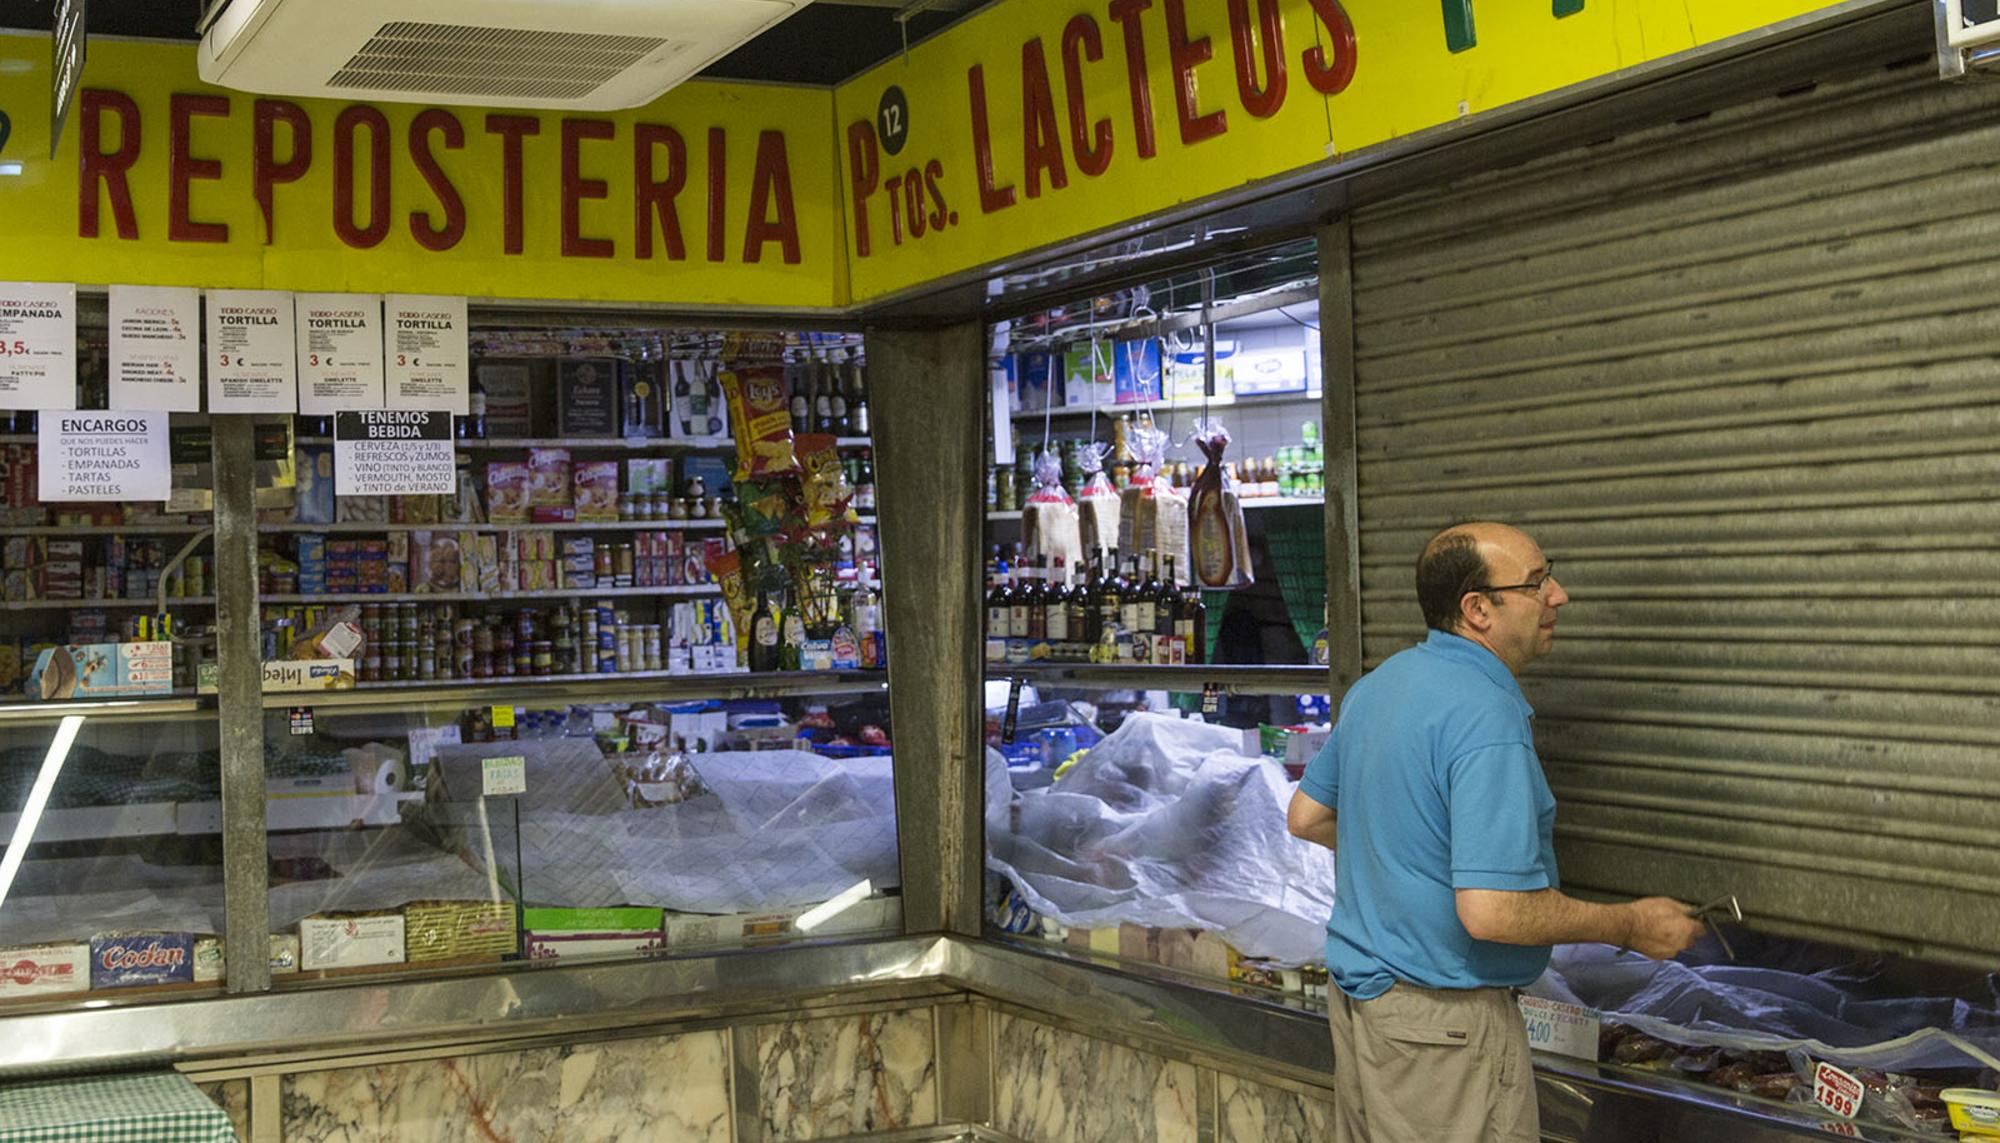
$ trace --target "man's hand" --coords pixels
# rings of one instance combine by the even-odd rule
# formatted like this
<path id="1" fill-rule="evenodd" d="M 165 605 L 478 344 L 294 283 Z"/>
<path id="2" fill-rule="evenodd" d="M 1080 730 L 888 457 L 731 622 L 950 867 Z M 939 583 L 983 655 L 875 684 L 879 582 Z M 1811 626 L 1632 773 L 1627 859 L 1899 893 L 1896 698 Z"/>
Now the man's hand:
<path id="1" fill-rule="evenodd" d="M 1666 897 L 1651 897 L 1632 901 L 1624 907 L 1629 913 L 1630 931 L 1624 944 L 1631 949 L 1656 960 L 1670 959 L 1690 946 L 1702 931 L 1702 923 L 1690 915 L 1691 906 Z"/>

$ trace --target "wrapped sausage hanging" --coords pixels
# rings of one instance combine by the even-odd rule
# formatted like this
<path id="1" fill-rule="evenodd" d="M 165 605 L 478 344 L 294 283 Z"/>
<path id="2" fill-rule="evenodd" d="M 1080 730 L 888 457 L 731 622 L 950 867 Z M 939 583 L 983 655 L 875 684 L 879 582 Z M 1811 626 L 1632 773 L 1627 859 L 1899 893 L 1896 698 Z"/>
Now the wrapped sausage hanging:
<path id="1" fill-rule="evenodd" d="M 1036 487 L 1023 506 L 1022 513 L 1024 547 L 1027 557 L 1046 559 L 1052 567 L 1057 559 L 1072 567 L 1078 563 L 1082 551 L 1078 507 L 1061 484 L 1062 464 L 1059 456 L 1054 450 L 1044 450 L 1034 459 L 1033 468 Z"/>
<path id="2" fill-rule="evenodd" d="M 1188 518 L 1186 498 L 1161 474 L 1168 444 L 1168 434 L 1148 424 L 1132 430 L 1130 443 L 1136 466 L 1130 484 L 1123 490 L 1119 526 L 1120 552 L 1125 558 L 1155 559 L 1163 575 L 1170 559 L 1177 580 L 1188 565 Z"/>
<path id="3" fill-rule="evenodd" d="M 1110 446 L 1103 442 L 1093 442 L 1082 447 L 1077 454 L 1083 482 L 1077 498 L 1081 546 L 1093 560 L 1103 560 L 1119 540 L 1121 501 L 1119 492 L 1103 470 L 1103 460 Z"/>
<path id="4" fill-rule="evenodd" d="M 1193 549 L 1194 580 L 1204 589 L 1221 590 L 1251 585 L 1253 578 L 1246 527 L 1234 481 L 1225 468 L 1222 458 L 1230 437 L 1219 421 L 1197 425 L 1193 439 L 1208 461 L 1195 478 L 1189 502 L 1189 531 Z"/>

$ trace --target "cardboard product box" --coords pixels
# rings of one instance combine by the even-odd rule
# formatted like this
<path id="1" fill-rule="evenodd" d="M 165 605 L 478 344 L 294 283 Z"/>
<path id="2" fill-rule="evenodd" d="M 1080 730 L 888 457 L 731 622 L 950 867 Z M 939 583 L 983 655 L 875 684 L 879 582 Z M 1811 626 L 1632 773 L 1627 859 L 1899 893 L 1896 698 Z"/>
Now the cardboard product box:
<path id="1" fill-rule="evenodd" d="M 614 522 L 618 520 L 620 495 L 618 461 L 578 461 L 573 468 L 573 502 L 577 521 Z"/>
<path id="2" fill-rule="evenodd" d="M 475 368 L 475 381 L 485 394 L 487 433 L 489 439 L 527 438 L 535 435 L 532 416 L 532 364 L 525 361 L 483 360 Z"/>
<path id="3" fill-rule="evenodd" d="M 339 522 L 368 523 L 389 523 L 389 497 L 380 495 L 346 496 L 336 497 L 336 515 Z"/>
<path id="4" fill-rule="evenodd" d="M 27 997 L 46 997 L 85 991 L 90 987 L 92 957 L 88 944 L 78 942 L 0 949 L 0 999 L 15 999 Z"/>
<path id="5" fill-rule="evenodd" d="M 410 963 L 480 956 L 510 956 L 519 950 L 515 904 L 511 901 L 438 901 L 412 902 L 404 906 L 406 954 Z"/>
<path id="6" fill-rule="evenodd" d="M 26 689 L 29 697 L 40 700 L 69 699 L 164 694 L 172 691 L 172 643 L 151 641 L 122 643 L 102 642 L 80 643 L 46 649 L 36 658 Z"/>
<path id="7" fill-rule="evenodd" d="M 497 524 L 526 524 L 531 518 L 530 492 L 531 478 L 529 467 L 524 461 L 488 462 L 486 469 L 486 500 L 488 521 Z"/>
<path id="8" fill-rule="evenodd" d="M 405 919 L 401 912 L 332 914 L 300 920 L 301 967 L 308 971 L 402 963 L 406 960 Z"/>
<path id="9" fill-rule="evenodd" d="M 1051 405 L 1060 407 L 1064 404 L 1062 364 L 1047 353 L 1027 353 L 1015 355 L 1015 382 L 1019 397 L 1019 408 L 1023 411 L 1040 411 Z"/>
<path id="10" fill-rule="evenodd" d="M 667 458 L 633 458 L 626 462 L 626 490 L 636 495 L 647 495 L 672 492 L 671 461 Z"/>
<path id="11" fill-rule="evenodd" d="M 1234 393 L 1239 396 L 1299 392 L 1304 392 L 1308 386 L 1304 347 L 1295 346 L 1283 349 L 1247 350 L 1236 355 L 1232 372 Z"/>
<path id="12" fill-rule="evenodd" d="M 620 957 L 656 952 L 665 947 L 662 908 L 620 907 L 614 908 L 570 909 L 556 908 L 523 910 L 522 921 L 525 931 L 523 954 L 528 959 L 581 959 L 601 957 Z"/>
<path id="13" fill-rule="evenodd" d="M 222 937 L 201 937 L 196 940 L 194 948 L 194 980 L 198 982 L 213 982 L 226 979 L 226 946 Z M 270 970 L 273 975 L 296 973 L 299 969 L 299 937 L 295 934 L 268 934 L 268 950 Z"/>
<path id="14" fill-rule="evenodd" d="M 144 934 L 101 934 L 92 938 L 90 944 L 90 988 L 97 989 L 192 982 L 194 978 L 194 936 L 187 933 L 148 933 Z"/>
<path id="15" fill-rule="evenodd" d="M 1083 343 L 1067 351 L 1062 364 L 1064 383 L 1062 401 L 1070 406 L 1108 405 L 1116 402 L 1116 383 L 1112 343 Z"/>
<path id="16" fill-rule="evenodd" d="M 672 391 L 672 421 L 669 435 L 676 438 L 712 439 L 728 436 L 730 431 L 727 406 L 719 379 L 719 363 L 712 359 L 680 358 L 669 361 L 669 381 Z"/>
<path id="17" fill-rule="evenodd" d="M 0 541 L 0 569 L 12 571 L 30 569 L 41 565 L 47 561 L 47 542 L 43 537 L 21 536 L 9 536 Z"/>
<path id="18" fill-rule="evenodd" d="M 301 523 L 331 523 L 336 521 L 334 452 L 330 446 L 315 445 L 309 446 L 302 445 L 298 447 L 297 483 L 293 508 L 293 521 Z"/>
<path id="19" fill-rule="evenodd" d="M 1164 395 L 1160 342 L 1149 338 L 1116 343 L 1114 350 L 1115 399 L 1118 404 L 1159 401 Z"/>
<path id="20" fill-rule="evenodd" d="M 665 434 L 665 392 L 661 370 L 657 362 L 626 362 L 620 368 L 620 435 L 627 438 L 658 438 Z"/>

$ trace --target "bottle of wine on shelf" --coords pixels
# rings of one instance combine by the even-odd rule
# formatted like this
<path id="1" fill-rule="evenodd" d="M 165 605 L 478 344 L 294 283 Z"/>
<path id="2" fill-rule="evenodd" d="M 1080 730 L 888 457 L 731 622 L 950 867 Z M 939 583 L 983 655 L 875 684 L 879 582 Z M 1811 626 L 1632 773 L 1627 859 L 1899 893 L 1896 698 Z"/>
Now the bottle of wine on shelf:
<path id="1" fill-rule="evenodd" d="M 780 637 L 778 617 L 772 612 L 766 591 L 759 589 L 757 597 L 757 606 L 752 618 L 749 654 L 751 671 L 766 672 L 778 670 L 780 666 Z"/>
<path id="2" fill-rule="evenodd" d="M 1191 587 L 1184 595 L 1180 614 L 1179 629 L 1184 645 L 1186 661 L 1192 664 L 1206 663 L 1207 610 L 1201 591 L 1197 585 Z"/>
<path id="3" fill-rule="evenodd" d="M 1183 603 L 1183 595 L 1175 575 L 1174 557 L 1166 556 L 1167 574 L 1164 581 L 1155 581 L 1155 609 L 1153 633 L 1159 637 L 1172 638 L 1177 635 L 1180 610 Z"/>
<path id="4" fill-rule="evenodd" d="M 812 380 L 814 376 L 814 364 L 808 359 L 794 372 L 795 387 L 791 395 L 789 409 L 792 432 L 796 436 L 809 432 L 812 424 Z"/>
<path id="5" fill-rule="evenodd" d="M 854 386 L 853 394 L 850 400 L 850 411 L 853 435 L 864 437 L 871 436 L 871 423 L 870 408 L 867 394 L 865 369 L 856 361 L 852 375 Z"/>
<path id="6" fill-rule="evenodd" d="M 1055 556 L 1053 575 L 1044 593 L 1044 631 L 1046 640 L 1054 647 L 1059 647 L 1069 642 L 1070 636 L 1068 623 L 1070 598 L 1068 571 L 1064 557 Z"/>

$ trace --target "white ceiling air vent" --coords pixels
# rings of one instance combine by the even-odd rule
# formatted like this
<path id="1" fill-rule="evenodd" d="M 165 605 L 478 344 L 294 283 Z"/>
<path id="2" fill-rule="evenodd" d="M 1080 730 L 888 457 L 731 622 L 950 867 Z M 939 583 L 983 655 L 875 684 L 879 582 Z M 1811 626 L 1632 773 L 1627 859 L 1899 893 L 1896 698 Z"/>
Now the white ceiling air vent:
<path id="1" fill-rule="evenodd" d="M 216 85 L 257 93 L 342 99 L 610 111 L 645 104 L 797 10 L 811 0 L 446 0 L 415 4 L 399 0 L 214 0 L 208 11 L 198 57 L 200 78 Z"/>

